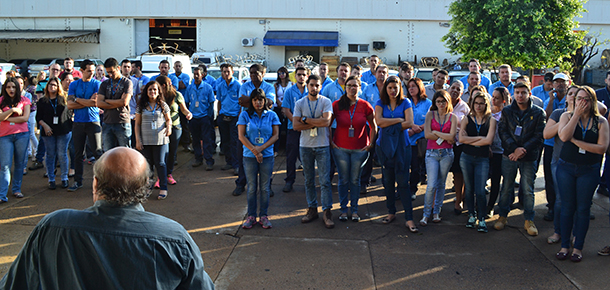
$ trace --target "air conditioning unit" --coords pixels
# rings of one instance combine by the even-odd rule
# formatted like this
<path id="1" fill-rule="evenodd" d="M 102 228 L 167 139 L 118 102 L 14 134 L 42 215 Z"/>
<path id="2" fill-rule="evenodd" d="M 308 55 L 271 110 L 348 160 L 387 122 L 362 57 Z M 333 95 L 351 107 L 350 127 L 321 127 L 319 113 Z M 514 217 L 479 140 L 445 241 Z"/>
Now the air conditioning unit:
<path id="1" fill-rule="evenodd" d="M 255 46 L 254 45 L 254 39 L 252 38 L 242 38 L 241 42 L 242 46 L 247 47 Z"/>
<path id="2" fill-rule="evenodd" d="M 374 41 L 373 44 L 373 48 L 376 50 L 382 50 L 386 48 L 386 44 L 385 41 Z"/>

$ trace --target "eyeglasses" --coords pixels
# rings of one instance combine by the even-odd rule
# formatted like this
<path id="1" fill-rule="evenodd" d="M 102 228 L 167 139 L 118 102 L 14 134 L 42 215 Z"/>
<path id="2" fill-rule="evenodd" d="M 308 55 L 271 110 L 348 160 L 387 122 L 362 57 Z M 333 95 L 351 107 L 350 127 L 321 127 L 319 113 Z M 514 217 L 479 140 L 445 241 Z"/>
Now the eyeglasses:
<path id="1" fill-rule="evenodd" d="M 483 106 L 487 105 L 485 104 L 487 103 L 475 102 L 474 101 L 474 105 Z"/>
<path id="2" fill-rule="evenodd" d="M 435 103 L 440 104 L 448 102 L 447 101 L 443 99 L 439 99 L 441 100 L 436 100 Z"/>

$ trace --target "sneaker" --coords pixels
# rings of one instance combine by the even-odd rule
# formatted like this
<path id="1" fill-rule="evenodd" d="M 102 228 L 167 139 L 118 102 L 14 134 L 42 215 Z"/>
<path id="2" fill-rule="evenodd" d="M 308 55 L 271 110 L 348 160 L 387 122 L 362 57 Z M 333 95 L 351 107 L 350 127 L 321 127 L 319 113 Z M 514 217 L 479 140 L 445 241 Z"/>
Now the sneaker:
<path id="1" fill-rule="evenodd" d="M 274 193 L 273 189 L 270 189 L 270 194 L 269 195 L 270 197 L 274 197 Z"/>
<path id="2" fill-rule="evenodd" d="M 63 180 L 61 184 L 62 188 L 68 188 L 69 186 L 69 181 L 67 180 Z"/>
<path id="3" fill-rule="evenodd" d="M 287 182 L 283 188 L 282 192 L 291 192 L 293 189 L 293 183 L 291 182 Z"/>
<path id="4" fill-rule="evenodd" d="M 427 222 L 428 218 L 424 216 L 420 221 L 420 225 L 423 226 L 427 226 Z"/>
<path id="5" fill-rule="evenodd" d="M 87 163 L 90 165 L 93 165 L 94 164 L 96 160 L 95 157 L 91 157 L 87 159 Z"/>
<path id="6" fill-rule="evenodd" d="M 480 220 L 478 226 L 477 231 L 483 233 L 487 233 L 488 231 L 488 230 L 485 220 Z"/>
<path id="7" fill-rule="evenodd" d="M 251 228 L 255 225 L 257 224 L 256 218 L 253 216 L 248 216 L 248 217 L 244 223 L 242 224 L 242 228 L 246 229 L 250 229 Z"/>
<path id="8" fill-rule="evenodd" d="M 466 224 L 466 227 L 469 228 L 474 228 L 476 223 L 476 217 L 475 219 L 474 215 L 469 215 L 469 218 Z"/>
<path id="9" fill-rule="evenodd" d="M 234 169 L 233 167 L 233 174 L 234 176 L 238 176 L 239 174 L 239 167 L 235 167 Z"/>
<path id="10" fill-rule="evenodd" d="M 415 193 L 411 195 L 411 197 L 412 201 L 416 200 L 416 194 Z"/>
<path id="11" fill-rule="evenodd" d="M 602 186 L 600 185 L 597 190 L 597 194 L 607 196 L 609 196 L 609 194 L 608 190 L 606 186 Z"/>
<path id="12" fill-rule="evenodd" d="M 222 172 L 223 171 L 228 170 L 233 168 L 233 166 L 229 164 L 225 164 L 225 165 L 221 167 Z"/>
<path id="13" fill-rule="evenodd" d="M 167 177 L 168 184 L 173 185 L 175 185 L 177 183 L 175 179 L 173 178 L 172 174 L 169 174 Z"/>
<path id="14" fill-rule="evenodd" d="M 213 169 L 213 164 L 206 164 L 206 166 L 205 170 L 208 171 L 212 171 Z"/>
<path id="15" fill-rule="evenodd" d="M 158 189 L 159 188 L 160 188 L 159 184 L 159 180 L 158 178 L 155 184 L 154 183 L 154 188 Z"/>
<path id="16" fill-rule="evenodd" d="M 233 196 L 238 196 L 242 194 L 245 190 L 245 187 L 239 186 L 237 186 L 232 193 Z"/>
<path id="17" fill-rule="evenodd" d="M 598 250 L 598 255 L 603 256 L 609 256 L 610 254 L 610 246 L 607 246 L 605 247 L 599 251 Z"/>
<path id="18" fill-rule="evenodd" d="M 496 222 L 495 221 L 494 228 L 497 230 L 503 230 L 505 227 L 507 223 L 507 218 L 505 217 L 500 216 Z"/>
<path id="19" fill-rule="evenodd" d="M 346 221 L 348 220 L 348 216 L 347 213 L 343 213 L 337 218 L 341 221 Z"/>
<path id="20" fill-rule="evenodd" d="M 55 181 L 51 181 L 50 183 L 49 181 L 48 189 L 53 190 L 57 189 L 56 188 L 56 183 Z"/>
<path id="21" fill-rule="evenodd" d="M 36 161 L 31 165 L 33 166 L 28 167 L 28 169 L 34 171 L 32 170 L 36 170 L 44 167 L 43 163 L 41 162 Z"/>
<path id="22" fill-rule="evenodd" d="M 332 213 L 330 209 L 326 209 L 324 212 L 323 216 L 323 220 L 326 228 L 330 229 L 334 228 L 334 223 L 332 219 Z"/>
<path id="23" fill-rule="evenodd" d="M 73 185 L 68 188 L 67 191 L 72 192 L 74 192 L 79 189 L 83 187 L 82 183 L 76 182 L 74 182 Z"/>
<path id="24" fill-rule="evenodd" d="M 545 215 L 544 215 L 543 219 L 546 221 L 553 221 L 554 219 L 554 213 L 553 209 L 549 209 Z"/>
<path id="25" fill-rule="evenodd" d="M 198 167 L 204 164 L 203 163 L 202 161 L 195 161 L 192 165 L 192 167 Z"/>
<path id="26" fill-rule="evenodd" d="M 439 214 L 433 214 L 433 219 L 431 220 L 435 223 L 437 223 L 441 222 L 442 219 L 441 218 Z"/>
<path id="27" fill-rule="evenodd" d="M 302 223 L 307 223 L 319 218 L 319 214 L 318 213 L 317 208 L 311 207 L 309 207 L 306 214 L 301 220 Z"/>
<path id="28" fill-rule="evenodd" d="M 532 236 L 536 236 L 538 235 L 538 231 L 533 221 L 527 220 L 526 220 L 524 224 L 524 227 L 529 235 Z"/>
<path id="29" fill-rule="evenodd" d="M 264 229 L 268 229 L 272 227 L 272 225 L 267 216 L 262 216 L 264 217 L 260 217 L 259 222 L 262 226 Z"/>

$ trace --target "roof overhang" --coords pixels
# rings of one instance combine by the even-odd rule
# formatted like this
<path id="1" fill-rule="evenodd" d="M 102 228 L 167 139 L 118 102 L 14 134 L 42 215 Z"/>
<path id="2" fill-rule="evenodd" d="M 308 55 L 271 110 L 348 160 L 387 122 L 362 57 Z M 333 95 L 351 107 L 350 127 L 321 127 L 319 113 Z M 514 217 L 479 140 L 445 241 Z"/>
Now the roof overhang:
<path id="1" fill-rule="evenodd" d="M 60 43 L 99 43 L 99 37 L 100 29 L 96 30 L 0 30 L 0 42 L 6 42 L 10 40 L 24 40 L 27 42 L 37 42 Z"/>

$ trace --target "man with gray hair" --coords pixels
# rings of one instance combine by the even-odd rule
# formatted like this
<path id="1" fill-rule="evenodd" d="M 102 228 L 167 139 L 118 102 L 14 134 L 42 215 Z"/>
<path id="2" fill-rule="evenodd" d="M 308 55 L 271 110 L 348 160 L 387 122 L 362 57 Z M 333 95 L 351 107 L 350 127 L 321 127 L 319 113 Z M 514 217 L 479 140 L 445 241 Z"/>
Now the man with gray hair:
<path id="1" fill-rule="evenodd" d="M 213 282 L 205 271 L 199 248 L 188 233 L 180 224 L 166 217 L 144 211 L 141 203 L 145 201 L 150 192 L 149 180 L 150 172 L 146 159 L 137 151 L 124 147 L 116 147 L 103 155 L 93 166 L 93 206 L 85 210 L 63 209 L 45 216 L 32 232 L 18 256 L 0 282 L 0 289 L 43 289 L 50 288 L 73 289 L 214 289 Z"/>

